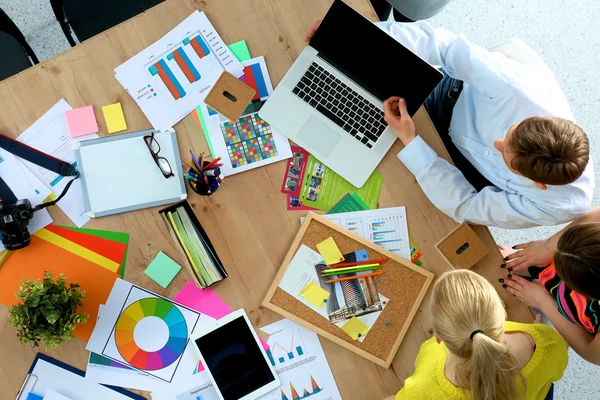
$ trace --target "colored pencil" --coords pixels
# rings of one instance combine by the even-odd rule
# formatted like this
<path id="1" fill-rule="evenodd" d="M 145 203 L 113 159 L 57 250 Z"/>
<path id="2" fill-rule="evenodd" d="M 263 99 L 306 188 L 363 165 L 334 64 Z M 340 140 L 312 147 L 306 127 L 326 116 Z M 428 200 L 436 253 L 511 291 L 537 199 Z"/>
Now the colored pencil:
<path id="1" fill-rule="evenodd" d="M 344 274 L 357 273 L 369 271 L 379 270 L 381 268 L 379 267 L 369 267 L 369 268 L 340 271 L 329 272 L 321 273 L 321 276 L 328 276 Z"/>
<path id="2" fill-rule="evenodd" d="M 385 271 L 379 271 L 373 273 L 365 274 L 349 277 L 340 278 L 326 281 L 328 283 L 332 283 L 350 280 L 359 279 L 367 277 L 374 276 L 382 275 Z"/>
<path id="3" fill-rule="evenodd" d="M 366 264 L 381 263 L 388 261 L 388 259 L 383 258 L 385 259 L 381 259 L 362 261 L 355 262 L 341 263 L 329 265 L 327 265 L 331 268 L 336 268 L 352 266 L 357 266 Z"/>
<path id="4" fill-rule="evenodd" d="M 203 168 L 206 169 L 210 169 L 214 164 L 219 163 L 217 162 L 221 160 L 221 157 L 218 157 L 218 158 L 212 161 L 205 167 Z"/>
<path id="5" fill-rule="evenodd" d="M 200 168 L 204 168 L 204 161 L 205 155 L 203 151 L 201 154 L 201 160 L 200 165 L 199 163 Z"/>
<path id="6" fill-rule="evenodd" d="M 193 162 L 194 161 L 190 161 L 189 164 L 191 168 L 192 168 L 195 173 L 200 174 L 200 173 L 197 168 Z"/>
<path id="7" fill-rule="evenodd" d="M 321 273 L 336 272 L 358 269 L 358 270 L 365 269 L 372 269 L 372 267 L 379 267 L 379 263 L 373 263 L 371 264 L 366 264 L 357 266 L 341 268 L 329 269 L 322 270 Z"/>

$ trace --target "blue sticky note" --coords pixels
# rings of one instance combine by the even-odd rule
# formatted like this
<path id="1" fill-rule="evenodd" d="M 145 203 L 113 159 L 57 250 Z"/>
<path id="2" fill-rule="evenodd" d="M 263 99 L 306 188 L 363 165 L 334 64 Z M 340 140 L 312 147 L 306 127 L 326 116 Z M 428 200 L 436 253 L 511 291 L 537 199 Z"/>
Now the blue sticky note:
<path id="1" fill-rule="evenodd" d="M 168 286 L 182 268 L 182 267 L 161 251 L 157 255 L 144 272 L 148 276 L 164 288 Z"/>
<path id="2" fill-rule="evenodd" d="M 43 400 L 43 397 L 35 394 L 31 392 L 29 392 L 26 398 L 26 400 Z"/>

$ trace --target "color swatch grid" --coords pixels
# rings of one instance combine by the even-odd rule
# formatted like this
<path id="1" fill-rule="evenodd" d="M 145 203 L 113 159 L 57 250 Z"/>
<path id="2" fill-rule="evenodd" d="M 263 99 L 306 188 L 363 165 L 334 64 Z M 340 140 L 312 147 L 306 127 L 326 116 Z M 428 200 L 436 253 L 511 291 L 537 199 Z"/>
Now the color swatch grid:
<path id="1" fill-rule="evenodd" d="M 228 152 L 231 163 L 234 168 L 249 164 L 276 156 L 277 152 L 271 129 L 268 123 L 259 117 L 257 113 L 243 116 L 236 122 L 226 121 L 221 124 L 221 128 Z"/>
<path id="2" fill-rule="evenodd" d="M 115 329 L 115 340 L 117 348 L 123 359 L 136 368 L 149 371 L 155 371 L 167 367 L 177 360 L 185 350 L 188 337 L 188 330 L 186 321 L 180 310 L 170 302 L 160 298 L 146 298 L 134 302 L 125 309 L 117 321 Z M 134 331 L 138 323 L 146 317 L 156 317 L 164 321 L 168 328 L 169 334 L 168 340 L 162 348 L 156 351 L 150 352 L 144 350 L 135 342 Z"/>

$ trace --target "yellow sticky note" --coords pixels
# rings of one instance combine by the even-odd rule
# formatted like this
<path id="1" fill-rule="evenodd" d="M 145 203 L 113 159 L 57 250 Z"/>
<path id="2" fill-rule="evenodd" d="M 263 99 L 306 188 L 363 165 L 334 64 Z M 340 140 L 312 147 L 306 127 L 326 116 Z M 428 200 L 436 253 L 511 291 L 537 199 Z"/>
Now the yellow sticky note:
<path id="1" fill-rule="evenodd" d="M 340 328 L 349 335 L 353 340 L 358 340 L 359 336 L 363 336 L 370 330 L 367 326 L 356 317 L 353 317 Z"/>
<path id="2" fill-rule="evenodd" d="M 126 123 L 122 108 L 120 103 L 115 103 L 107 106 L 103 106 L 102 109 L 109 133 L 113 133 L 122 131 L 127 129 Z"/>
<path id="3" fill-rule="evenodd" d="M 300 293 L 300 295 L 304 297 L 307 301 L 316 307 L 321 308 L 326 302 L 330 295 L 330 293 L 325 290 L 318 285 L 311 281 L 312 282 L 308 283 Z"/>
<path id="4" fill-rule="evenodd" d="M 324 261 L 329 265 L 337 263 L 345 260 L 342 254 L 332 237 L 327 239 L 316 245 L 317 248 Z"/>

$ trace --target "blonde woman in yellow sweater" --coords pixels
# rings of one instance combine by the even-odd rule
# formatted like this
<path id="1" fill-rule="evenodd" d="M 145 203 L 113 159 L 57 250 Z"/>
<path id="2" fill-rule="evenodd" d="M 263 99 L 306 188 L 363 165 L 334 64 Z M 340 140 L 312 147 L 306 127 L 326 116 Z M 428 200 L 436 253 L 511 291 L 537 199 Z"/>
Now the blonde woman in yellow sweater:
<path id="1" fill-rule="evenodd" d="M 482 277 L 468 270 L 457 270 L 441 275 L 433 289 L 431 307 L 434 336 L 422 345 L 415 363 L 415 373 L 405 381 L 404 386 L 397 395 L 386 400 L 422 399 L 437 400 L 471 399 L 476 400 L 541 400 L 553 398 L 553 383 L 562 377 L 568 361 L 567 346 L 559 334 L 550 327 L 542 324 L 525 324 L 506 321 L 506 314 L 499 296 L 491 284 Z"/>

